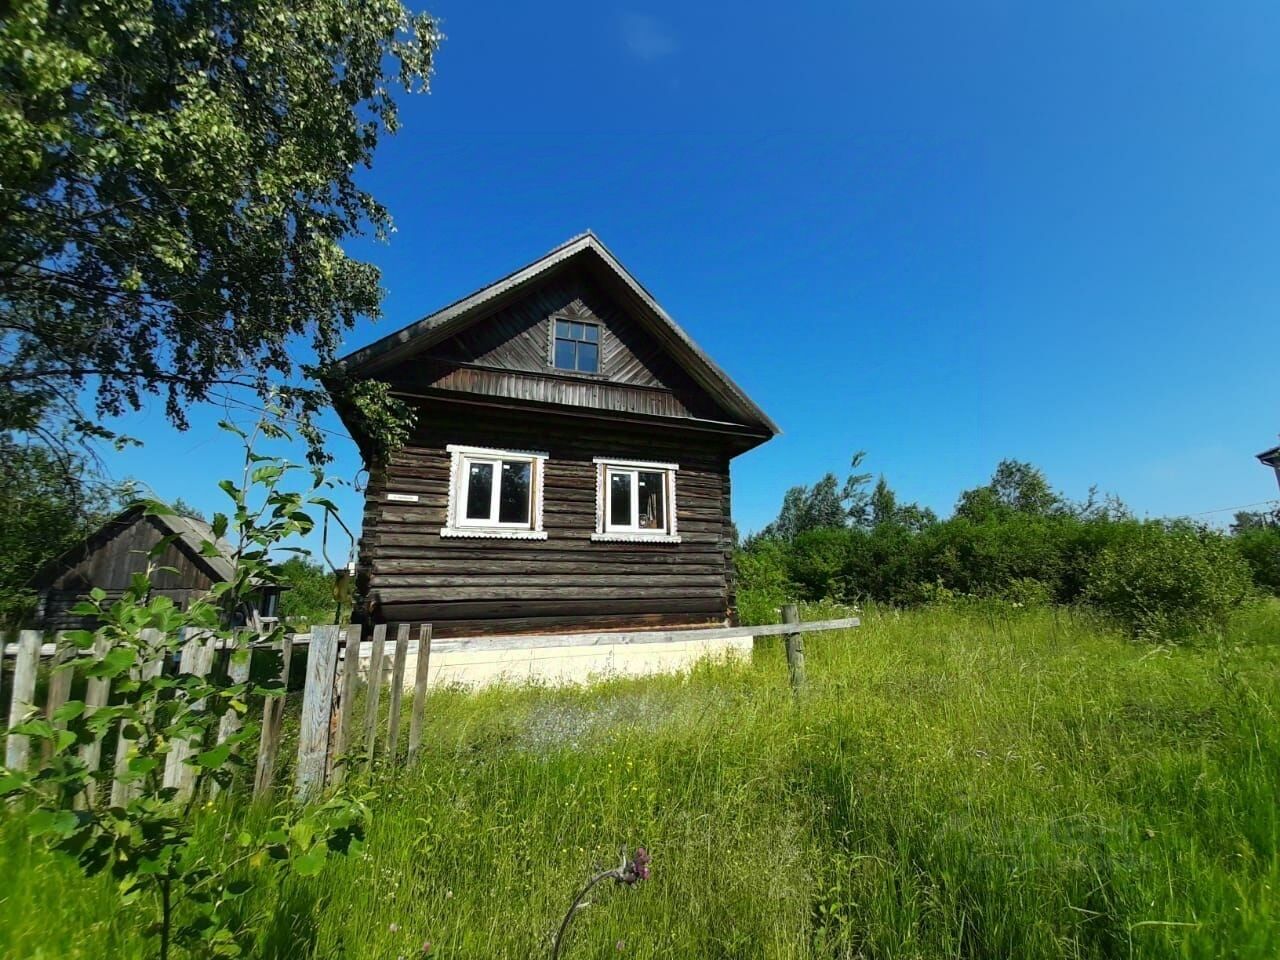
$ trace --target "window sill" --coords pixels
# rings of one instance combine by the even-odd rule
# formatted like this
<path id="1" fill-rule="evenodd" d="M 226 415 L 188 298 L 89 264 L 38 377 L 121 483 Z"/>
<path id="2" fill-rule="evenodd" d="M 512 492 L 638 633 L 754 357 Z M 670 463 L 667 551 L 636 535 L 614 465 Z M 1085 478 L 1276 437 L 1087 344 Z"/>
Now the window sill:
<path id="1" fill-rule="evenodd" d="M 445 527 L 440 530 L 440 537 L 536 540 L 547 540 L 547 531 L 520 529 L 488 528 L 484 527 Z"/>
<path id="2" fill-rule="evenodd" d="M 662 534 L 630 533 L 602 533 L 598 532 L 591 535 L 591 542 L 618 542 L 680 544 L 681 540 L 680 535 Z"/>

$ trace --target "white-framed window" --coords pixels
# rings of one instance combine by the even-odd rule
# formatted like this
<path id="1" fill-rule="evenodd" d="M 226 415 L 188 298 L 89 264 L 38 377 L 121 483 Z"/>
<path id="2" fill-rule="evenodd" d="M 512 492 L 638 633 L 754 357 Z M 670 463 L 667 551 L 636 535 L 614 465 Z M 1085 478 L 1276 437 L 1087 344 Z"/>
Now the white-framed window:
<path id="1" fill-rule="evenodd" d="M 591 539 L 599 541 L 651 541 L 679 543 L 676 521 L 676 477 L 679 468 L 677 464 L 598 457 L 594 459 L 597 472 L 597 527 Z"/>
<path id="2" fill-rule="evenodd" d="M 543 476 L 547 453 L 505 450 L 451 444 L 446 447 L 451 456 L 451 474 L 447 522 L 440 536 L 524 539 L 546 539 L 546 533 L 542 530 Z"/>

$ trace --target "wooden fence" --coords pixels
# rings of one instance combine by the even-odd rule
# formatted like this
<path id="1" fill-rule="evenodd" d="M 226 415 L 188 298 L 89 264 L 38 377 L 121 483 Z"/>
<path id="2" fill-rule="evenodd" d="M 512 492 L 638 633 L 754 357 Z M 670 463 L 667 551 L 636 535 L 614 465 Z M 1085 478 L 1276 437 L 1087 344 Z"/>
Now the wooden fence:
<path id="1" fill-rule="evenodd" d="M 375 626 L 370 641 L 360 643 L 360 626 L 317 626 L 306 640 L 307 660 L 294 773 L 294 791 L 302 799 L 313 796 L 328 783 L 340 782 L 352 762 L 369 763 L 379 754 L 393 765 L 416 754 L 422 743 L 431 624 L 398 624 L 391 639 L 386 625 Z M 24 630 L 4 650 L 7 670 L 2 670 L 9 701 L 7 716 L 9 728 L 34 715 L 53 720 L 55 712 L 69 699 L 78 665 L 64 666 L 70 658 L 86 665 L 108 652 L 98 647 L 82 653 L 56 635 L 47 639 L 40 631 Z M 288 636 L 272 649 L 246 636 L 239 641 L 248 647 L 249 658 L 233 659 L 230 654 L 236 645 L 196 635 L 185 642 L 174 665 L 156 659 L 134 668 L 143 680 L 167 669 L 179 674 L 207 676 L 223 653 L 228 682 L 235 685 L 249 679 L 254 658 L 269 654 L 279 665 L 279 680 L 287 687 L 295 641 Z M 255 796 L 265 795 L 273 788 L 284 730 L 285 697 L 264 697 L 259 747 L 252 788 Z M 240 728 L 240 717 L 229 711 L 220 721 L 213 744 L 201 745 L 175 741 L 166 756 L 163 783 L 177 790 L 179 799 L 189 798 L 195 783 L 195 768 L 186 760 L 202 748 L 224 742 Z M 110 801 L 116 805 L 128 801 L 129 785 L 120 779 L 129 751 L 123 723 L 118 730 L 79 748 L 82 761 L 94 773 L 102 767 L 105 740 L 115 765 Z M 26 769 L 34 763 L 29 736 L 8 734 L 3 762 L 8 769 Z M 405 687 L 404 667 L 411 648 L 417 655 L 407 749 L 403 749 L 400 727 Z M 87 713 L 111 703 L 110 679 L 87 678 L 83 688 Z M 387 665 L 391 665 L 389 708 L 384 731 L 378 708 Z M 362 687 L 365 692 L 364 729 L 355 730 L 356 703 Z M 49 669 L 43 703 L 36 703 L 37 682 L 43 668 Z M 361 662 L 369 664 L 362 679 Z"/>
<path id="2" fill-rule="evenodd" d="M 305 643 L 307 659 L 293 781 L 294 795 L 306 800 L 330 784 L 340 782 L 352 765 L 372 763 L 379 756 L 392 765 L 415 758 L 424 740 L 425 706 L 432 641 L 432 624 L 375 625 L 371 640 L 362 642 L 360 626 L 317 626 L 307 639 L 287 637 L 273 648 L 245 636 L 238 640 L 249 648 L 249 658 L 237 662 L 229 656 L 233 646 L 195 634 L 183 644 L 176 665 L 153 660 L 135 668 L 142 679 L 166 670 L 205 677 L 214 668 L 220 653 L 226 658 L 229 684 L 243 683 L 251 674 L 253 658 L 270 653 L 286 689 L 295 646 Z M 787 606 L 782 624 L 755 627 L 469 638 L 439 642 L 438 649 L 518 650 L 533 647 L 642 644 L 681 640 L 698 641 L 727 636 L 784 636 L 792 684 L 799 690 L 806 683 L 801 633 L 857 627 L 857 618 L 800 623 L 794 607 Z M 87 664 L 108 652 L 98 646 L 86 654 L 63 642 L 59 634 L 46 639 L 40 631 L 24 630 L 3 651 L 13 662 L 6 691 L 9 695 L 8 724 L 10 728 L 34 714 L 49 718 L 70 698 L 76 667 L 52 670 L 72 658 Z M 273 789 L 284 731 L 285 700 L 283 696 L 265 698 L 252 791 L 261 797 Z M 111 801 L 117 804 L 127 801 L 129 786 L 120 779 L 129 750 L 123 728 L 79 749 L 81 758 L 92 771 L 100 770 L 105 739 L 114 759 Z M 166 758 L 164 785 L 175 788 L 180 799 L 190 798 L 195 782 L 195 768 L 186 760 L 205 745 L 174 742 Z M 33 763 L 28 736 L 9 733 L 5 746 L 5 767 L 24 770 Z M 90 678 L 85 683 L 84 701 L 88 713 L 110 703 L 110 680 Z M 239 717 L 226 713 L 216 732 L 216 743 L 222 743 L 239 729 Z M 403 697 L 412 690 L 406 748 L 402 752 Z M 50 668 L 43 705 L 35 702 L 41 667 Z M 356 704 L 362 687 L 364 691 L 363 729 L 356 729 Z M 389 686 L 385 731 L 379 707 L 384 683 Z M 415 674 L 410 685 L 405 675 L 409 654 L 416 654 Z"/>

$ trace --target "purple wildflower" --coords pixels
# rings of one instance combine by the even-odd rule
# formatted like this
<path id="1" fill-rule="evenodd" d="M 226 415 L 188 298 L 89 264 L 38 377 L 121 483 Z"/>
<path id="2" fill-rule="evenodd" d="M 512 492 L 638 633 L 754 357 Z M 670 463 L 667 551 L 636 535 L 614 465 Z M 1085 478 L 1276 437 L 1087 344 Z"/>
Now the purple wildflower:
<path id="1" fill-rule="evenodd" d="M 634 854 L 625 864 L 618 877 L 619 882 L 632 885 L 649 878 L 650 873 L 649 865 L 652 859 L 645 847 L 638 847 Z"/>

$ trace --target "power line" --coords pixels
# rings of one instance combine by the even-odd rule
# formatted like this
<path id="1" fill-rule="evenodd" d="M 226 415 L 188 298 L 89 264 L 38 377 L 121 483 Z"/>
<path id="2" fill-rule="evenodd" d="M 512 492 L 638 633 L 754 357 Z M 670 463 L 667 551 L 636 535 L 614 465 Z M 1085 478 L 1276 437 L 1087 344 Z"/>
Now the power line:
<path id="1" fill-rule="evenodd" d="M 1220 508 L 1183 515 L 1189 517 L 1194 517 L 1226 512 L 1238 511 L 1261 506 L 1280 505 L 1280 499 L 1273 499 L 1237 506 Z"/>
<path id="2" fill-rule="evenodd" d="M 226 394 L 210 390 L 209 396 L 214 397 L 229 405 L 233 405 L 247 412 L 252 412 L 260 414 L 265 412 L 265 408 Z M 311 424 L 312 428 L 324 434 L 345 439 L 354 442 L 354 438 L 345 432 L 337 431 Z M 290 423 L 301 426 L 304 422 L 287 414 L 277 414 L 278 418 Z"/>

